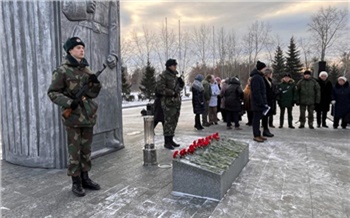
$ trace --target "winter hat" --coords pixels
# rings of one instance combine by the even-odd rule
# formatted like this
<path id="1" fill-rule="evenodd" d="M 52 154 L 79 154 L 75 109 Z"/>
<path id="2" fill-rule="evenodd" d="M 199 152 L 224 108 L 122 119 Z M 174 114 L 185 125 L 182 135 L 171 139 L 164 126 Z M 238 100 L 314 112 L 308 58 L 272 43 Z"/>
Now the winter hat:
<path id="1" fill-rule="evenodd" d="M 215 79 L 217 83 L 221 83 L 221 78 L 220 77 L 216 77 Z"/>
<path id="2" fill-rule="evenodd" d="M 311 75 L 311 71 L 307 70 L 305 70 L 303 74 L 306 75 Z"/>
<path id="3" fill-rule="evenodd" d="M 165 66 L 168 67 L 172 66 L 173 65 L 177 65 L 177 63 L 175 59 L 168 59 L 166 62 Z"/>
<path id="4" fill-rule="evenodd" d="M 291 78 L 291 75 L 287 73 L 286 74 L 285 73 L 283 77 L 287 77 Z"/>
<path id="5" fill-rule="evenodd" d="M 325 71 L 321 71 L 319 75 L 319 77 L 320 77 L 324 75 L 327 77 L 328 77 L 328 73 Z"/>
<path id="6" fill-rule="evenodd" d="M 195 80 L 197 80 L 201 82 L 203 80 L 204 76 L 202 74 L 198 74 L 195 76 Z"/>
<path id="7" fill-rule="evenodd" d="M 68 39 L 67 40 L 63 46 L 64 49 L 68 54 L 69 50 L 70 50 L 76 46 L 79 45 L 81 45 L 85 47 L 85 45 L 83 41 L 78 37 L 72 37 Z"/>
<path id="8" fill-rule="evenodd" d="M 337 81 L 342 80 L 345 82 L 347 81 L 346 77 L 342 76 L 341 76 L 337 79 L 339 80 Z"/>
<path id="9" fill-rule="evenodd" d="M 266 66 L 266 64 L 262 62 L 258 61 L 257 62 L 256 67 L 258 71 L 259 69 L 259 71 L 265 68 Z"/>

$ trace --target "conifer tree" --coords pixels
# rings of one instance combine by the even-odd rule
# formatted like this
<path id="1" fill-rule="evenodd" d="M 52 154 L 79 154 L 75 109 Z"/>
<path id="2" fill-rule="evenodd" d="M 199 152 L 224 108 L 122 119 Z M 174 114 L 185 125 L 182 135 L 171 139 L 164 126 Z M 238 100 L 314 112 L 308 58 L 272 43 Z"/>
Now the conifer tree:
<path id="1" fill-rule="evenodd" d="M 130 95 L 131 89 L 130 91 L 131 85 L 127 80 L 127 76 L 126 78 L 127 71 L 126 67 L 122 67 L 122 92 L 123 96 L 126 96 Z"/>
<path id="2" fill-rule="evenodd" d="M 145 69 L 144 72 L 139 88 L 144 96 L 145 96 L 145 98 L 150 100 L 155 98 L 155 92 L 156 82 L 155 73 L 155 69 L 152 65 L 151 67 L 151 63 L 148 61 Z"/>
<path id="3" fill-rule="evenodd" d="M 327 70 L 328 74 L 328 78 L 330 82 L 334 85 L 337 83 L 337 80 L 340 75 L 341 77 L 341 74 L 340 69 L 336 66 L 337 65 L 333 63 L 330 67 L 329 66 Z"/>
<path id="4" fill-rule="evenodd" d="M 296 82 L 300 80 L 301 78 L 302 64 L 300 60 L 300 53 L 297 49 L 294 40 L 293 36 L 290 40 L 290 45 L 288 46 L 288 50 L 286 60 L 286 72 L 289 73 Z"/>
<path id="5" fill-rule="evenodd" d="M 277 46 L 277 51 L 276 49 L 275 55 L 272 66 L 273 70 L 273 77 L 277 83 L 279 83 L 283 77 L 284 74 L 286 73 L 285 68 L 285 59 L 283 55 L 283 51 L 281 50 L 280 46 Z"/>

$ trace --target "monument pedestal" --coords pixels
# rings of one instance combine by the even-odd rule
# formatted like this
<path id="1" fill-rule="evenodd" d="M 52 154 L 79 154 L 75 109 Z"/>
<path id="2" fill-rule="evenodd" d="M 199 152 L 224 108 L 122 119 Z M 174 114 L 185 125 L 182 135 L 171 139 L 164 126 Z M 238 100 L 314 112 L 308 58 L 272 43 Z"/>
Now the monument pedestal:
<path id="1" fill-rule="evenodd" d="M 208 166 L 210 166 L 209 162 L 201 159 L 201 154 L 197 155 L 197 157 L 193 157 L 174 159 L 173 162 L 173 195 L 186 195 L 215 200 L 220 201 L 232 184 L 235 179 L 240 173 L 247 163 L 249 159 L 249 146 L 245 143 L 239 142 L 239 146 L 237 146 L 237 156 L 225 156 L 224 152 L 208 151 L 209 152 L 204 151 L 203 156 L 207 153 L 210 158 L 224 158 L 227 165 L 221 165 L 217 167 L 213 166 L 209 167 L 201 166 L 200 161 L 204 164 L 208 163 Z M 232 139 L 229 143 L 235 143 Z M 217 159 L 219 164 L 221 159 Z M 191 158 L 196 159 L 192 162 Z M 229 149 L 234 149 L 234 146 Z"/>

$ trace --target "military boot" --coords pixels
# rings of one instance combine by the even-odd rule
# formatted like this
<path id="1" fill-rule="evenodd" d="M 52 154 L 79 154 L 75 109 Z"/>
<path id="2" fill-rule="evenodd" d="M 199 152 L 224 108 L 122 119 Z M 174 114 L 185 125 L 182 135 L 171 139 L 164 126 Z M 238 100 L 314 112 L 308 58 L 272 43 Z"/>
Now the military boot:
<path id="1" fill-rule="evenodd" d="M 173 147 L 179 147 L 180 145 L 181 144 L 176 144 L 178 143 L 174 142 L 173 137 L 175 136 L 171 136 L 171 141 L 170 141 Z"/>
<path id="2" fill-rule="evenodd" d="M 72 180 L 73 182 L 72 187 L 72 191 L 76 196 L 81 197 L 85 196 L 85 191 L 83 187 L 82 186 L 81 178 L 78 176 L 72 176 Z"/>
<path id="3" fill-rule="evenodd" d="M 91 180 L 88 175 L 88 172 L 83 172 L 81 173 L 82 183 L 82 187 L 87 189 L 96 190 L 100 190 L 100 185 Z"/>
<path id="4" fill-rule="evenodd" d="M 172 136 L 164 136 L 164 142 L 165 140 L 164 145 L 164 147 L 168 149 L 173 150 L 174 148 L 171 142 L 172 140 Z"/>

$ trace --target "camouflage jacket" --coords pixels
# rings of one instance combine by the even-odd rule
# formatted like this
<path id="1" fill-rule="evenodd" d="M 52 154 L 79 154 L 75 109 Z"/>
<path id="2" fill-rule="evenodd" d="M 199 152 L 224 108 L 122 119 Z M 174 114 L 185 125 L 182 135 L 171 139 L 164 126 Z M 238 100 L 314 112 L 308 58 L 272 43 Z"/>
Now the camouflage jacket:
<path id="1" fill-rule="evenodd" d="M 183 86 L 178 83 L 177 72 L 173 72 L 169 70 L 165 70 L 157 77 L 156 88 L 158 93 L 162 96 L 161 101 L 167 106 L 171 106 L 181 104 L 181 97 L 180 93 L 183 88 Z"/>
<path id="2" fill-rule="evenodd" d="M 52 102 L 60 106 L 64 109 L 69 108 L 76 95 L 83 86 L 88 80 L 90 75 L 94 73 L 87 67 L 88 65 L 86 61 L 82 64 L 78 64 L 75 59 L 71 61 L 72 57 L 66 59 L 58 68 L 53 71 L 52 80 L 48 90 L 48 95 Z M 97 114 L 96 114 L 98 106 L 92 99 L 97 97 L 101 89 L 101 83 L 90 83 L 89 89 L 80 104 L 76 109 L 72 111 L 71 115 L 66 120 L 62 115 L 62 118 L 64 125 L 72 127 L 92 127 L 96 122 Z"/>

